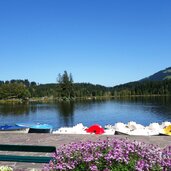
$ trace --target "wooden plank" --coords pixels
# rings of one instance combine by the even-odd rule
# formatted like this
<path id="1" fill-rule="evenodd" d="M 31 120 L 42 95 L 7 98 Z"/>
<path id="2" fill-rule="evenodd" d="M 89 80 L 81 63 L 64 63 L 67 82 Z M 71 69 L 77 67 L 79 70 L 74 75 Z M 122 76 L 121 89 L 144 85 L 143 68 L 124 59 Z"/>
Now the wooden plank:
<path id="1" fill-rule="evenodd" d="M 0 151 L 5 151 L 9 152 L 10 151 L 27 152 L 40 152 L 47 153 L 56 152 L 56 147 L 54 146 L 43 146 L 27 145 L 16 145 L 4 144 L 0 144 Z M 53 159 L 53 157 L 41 156 L 26 156 L 10 155 L 0 155 L 0 161 L 6 161 L 15 162 L 19 162 L 36 163 L 49 163 L 49 161 Z"/>
<path id="2" fill-rule="evenodd" d="M 49 163 L 51 159 L 52 161 L 53 157 L 35 156 L 23 156 L 7 155 L 0 155 L 0 161 L 5 161 L 16 162 L 20 162 L 35 163 Z"/>
<path id="3" fill-rule="evenodd" d="M 47 152 L 51 153 L 49 152 L 54 152 L 56 151 L 56 147 L 54 146 L 43 146 L 27 145 L 12 145 L 0 144 L 0 151 L 15 151 L 30 152 L 44 152 L 49 153 Z"/>

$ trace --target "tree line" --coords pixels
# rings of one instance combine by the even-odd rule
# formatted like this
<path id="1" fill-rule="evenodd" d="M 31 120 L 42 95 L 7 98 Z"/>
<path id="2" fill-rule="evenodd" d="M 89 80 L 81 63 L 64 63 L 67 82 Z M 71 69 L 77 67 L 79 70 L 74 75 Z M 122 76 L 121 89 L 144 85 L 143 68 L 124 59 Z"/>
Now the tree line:
<path id="1" fill-rule="evenodd" d="M 125 96 L 142 95 L 171 95 L 171 79 L 167 79 L 169 80 L 157 81 L 152 81 L 148 80 L 142 81 L 131 82 L 126 84 L 116 86 L 112 88 L 112 96 Z"/>
<path id="2" fill-rule="evenodd" d="M 23 80 L 13 80 L 15 79 L 8 81 L 0 81 L 0 99 L 21 99 L 26 100 L 31 98 L 48 97 L 59 100 L 73 100 L 77 98 L 84 98 L 89 99 L 87 98 L 110 97 L 114 97 L 142 95 L 171 95 L 171 80 L 157 81 L 142 81 L 132 82 L 112 87 L 107 87 L 100 85 L 96 85 L 89 83 L 74 83 L 74 81 L 71 73 L 69 74 L 65 70 L 63 74 L 58 74 L 57 79 L 57 83 L 49 84 L 38 84 L 35 82 L 29 82 L 27 79 Z"/>

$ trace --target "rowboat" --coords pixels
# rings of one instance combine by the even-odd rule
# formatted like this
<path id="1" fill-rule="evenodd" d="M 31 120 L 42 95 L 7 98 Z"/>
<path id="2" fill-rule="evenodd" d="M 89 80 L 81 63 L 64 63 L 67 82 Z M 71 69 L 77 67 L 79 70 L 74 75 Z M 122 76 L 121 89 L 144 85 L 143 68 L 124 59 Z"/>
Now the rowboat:
<path id="1" fill-rule="evenodd" d="M 29 132 L 29 128 L 27 127 L 23 127 L 15 125 L 2 125 L 4 126 L 0 126 L 0 133 L 28 133 Z"/>
<path id="2" fill-rule="evenodd" d="M 33 123 L 18 123 L 15 125 L 22 127 L 28 127 L 29 129 L 29 133 L 51 133 L 53 128 L 52 126 L 48 124 L 44 124 L 36 123 L 37 124 Z"/>

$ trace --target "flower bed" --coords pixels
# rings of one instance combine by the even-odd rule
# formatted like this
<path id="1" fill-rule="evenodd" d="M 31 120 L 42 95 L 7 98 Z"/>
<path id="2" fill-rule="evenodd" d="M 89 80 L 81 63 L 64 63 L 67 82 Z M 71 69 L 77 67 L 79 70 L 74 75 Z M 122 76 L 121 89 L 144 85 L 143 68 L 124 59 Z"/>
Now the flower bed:
<path id="1" fill-rule="evenodd" d="M 54 155 L 55 159 L 45 166 L 43 170 L 46 171 L 61 171 L 65 170 L 80 171 L 133 171 L 161 171 L 159 170 L 167 171 L 171 171 L 171 146 L 164 149 L 159 148 L 158 146 L 146 144 L 141 142 L 133 141 L 132 142 L 126 139 L 118 139 L 113 139 L 99 140 L 96 142 L 88 141 L 86 142 L 72 143 L 68 145 L 64 145 L 60 147 Z"/>

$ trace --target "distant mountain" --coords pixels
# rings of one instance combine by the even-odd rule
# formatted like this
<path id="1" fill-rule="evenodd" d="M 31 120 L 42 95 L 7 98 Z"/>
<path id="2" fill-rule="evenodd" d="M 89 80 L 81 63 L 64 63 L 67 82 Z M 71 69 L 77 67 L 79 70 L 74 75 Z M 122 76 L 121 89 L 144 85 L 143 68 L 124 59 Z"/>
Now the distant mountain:
<path id="1" fill-rule="evenodd" d="M 116 86 L 113 87 L 111 91 L 111 94 L 114 96 L 153 96 L 167 95 L 171 96 L 171 67 L 164 69 L 150 76 L 145 78 L 138 81 L 130 82 Z"/>
<path id="2" fill-rule="evenodd" d="M 159 81 L 171 79 L 171 67 L 169 67 L 165 69 L 155 73 L 152 75 L 141 80 L 139 81 Z"/>

